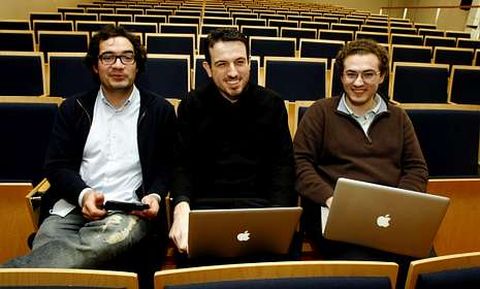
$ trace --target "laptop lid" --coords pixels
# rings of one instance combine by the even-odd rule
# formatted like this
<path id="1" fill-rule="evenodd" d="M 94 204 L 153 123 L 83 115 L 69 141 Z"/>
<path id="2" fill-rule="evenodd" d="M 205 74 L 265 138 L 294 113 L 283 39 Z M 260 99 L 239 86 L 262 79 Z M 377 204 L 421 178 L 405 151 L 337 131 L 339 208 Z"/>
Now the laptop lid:
<path id="1" fill-rule="evenodd" d="M 339 178 L 335 187 L 333 201 L 329 211 L 324 233 L 324 237 L 328 239 L 352 243 L 404 255 L 419 257 L 426 257 L 430 253 L 435 235 L 448 208 L 450 198 L 391 187 L 343 178 Z"/>
<path id="2" fill-rule="evenodd" d="M 273 207 L 268 208 L 228 209 L 206 210 L 191 210 L 189 216 L 189 234 L 188 239 L 189 253 L 189 257 L 200 257 L 204 256 L 223 257 L 233 257 L 246 256 L 260 254 L 287 254 L 292 240 L 293 235 L 297 228 L 302 211 L 302 207 Z"/>

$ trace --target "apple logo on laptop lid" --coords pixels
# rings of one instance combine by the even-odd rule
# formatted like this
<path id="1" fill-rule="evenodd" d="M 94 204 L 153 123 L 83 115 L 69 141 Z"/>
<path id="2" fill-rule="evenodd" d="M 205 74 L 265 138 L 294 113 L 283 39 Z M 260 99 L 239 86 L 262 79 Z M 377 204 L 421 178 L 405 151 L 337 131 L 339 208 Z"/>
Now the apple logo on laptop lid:
<path id="1" fill-rule="evenodd" d="M 245 229 L 245 231 L 238 234 L 237 235 L 236 237 L 238 241 L 242 242 L 246 242 L 250 240 L 250 234 L 247 229 L 246 231 Z"/>
<path id="2" fill-rule="evenodd" d="M 389 214 L 385 214 L 387 215 L 384 215 L 377 217 L 376 222 L 377 226 L 383 228 L 388 228 L 390 225 L 391 218 Z"/>

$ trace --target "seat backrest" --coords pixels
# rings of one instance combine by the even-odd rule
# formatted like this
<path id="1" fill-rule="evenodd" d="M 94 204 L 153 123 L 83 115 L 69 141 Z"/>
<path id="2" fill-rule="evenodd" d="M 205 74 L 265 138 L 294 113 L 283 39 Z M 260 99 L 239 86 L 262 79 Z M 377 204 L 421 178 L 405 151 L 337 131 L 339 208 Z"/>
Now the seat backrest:
<path id="1" fill-rule="evenodd" d="M 265 57 L 265 67 L 264 80 L 265 87 L 272 89 L 281 95 L 284 100 L 292 101 L 301 100 L 315 100 L 327 97 L 326 81 L 327 63 L 326 59 L 302 58 L 266 57 Z"/>
<path id="2" fill-rule="evenodd" d="M 207 74 L 202 65 L 202 64 L 205 59 L 205 55 L 196 55 L 194 65 L 194 80 L 193 87 L 198 88 L 204 85 L 208 82 L 209 78 Z M 254 84 L 259 84 L 259 69 L 260 71 L 259 56 L 250 56 L 250 81 Z"/>
<path id="3" fill-rule="evenodd" d="M 427 46 L 431 46 L 433 49 L 438 46 L 439 47 L 455 47 L 456 45 L 456 39 L 452 37 L 436 36 L 425 36 L 424 41 L 424 45 Z"/>
<path id="4" fill-rule="evenodd" d="M 76 22 L 79 21 L 97 21 L 98 19 L 98 15 L 94 13 L 77 13 L 67 12 L 66 14 L 65 12 L 64 19 L 66 20 L 73 21 L 75 28 L 76 26 Z"/>
<path id="5" fill-rule="evenodd" d="M 295 38 L 296 40 L 297 48 L 296 46 L 297 51 L 299 48 L 301 38 L 302 39 L 316 39 L 317 37 L 317 31 L 316 29 L 308 28 L 300 28 L 282 27 L 280 31 L 280 36 L 282 37 L 286 37 Z"/>
<path id="6" fill-rule="evenodd" d="M 471 104 L 480 105 L 480 96 L 478 93 L 478 83 L 480 79 L 480 67 L 476 66 L 465 66 L 453 65 L 451 71 L 449 91 L 449 101 L 456 103 L 463 104 Z"/>
<path id="7" fill-rule="evenodd" d="M 174 54 L 189 55 L 191 60 L 193 60 L 195 49 L 195 34 L 184 34 L 162 33 L 157 34 L 155 33 L 146 33 L 146 47 L 147 53 L 158 54 Z M 193 67 L 193 63 L 190 63 L 190 67 L 194 68 Z"/>
<path id="8" fill-rule="evenodd" d="M 241 32 L 247 36 L 249 37 L 256 36 L 275 37 L 279 36 L 278 27 L 270 27 L 256 26 L 244 25 L 242 26 L 241 27 Z"/>
<path id="9" fill-rule="evenodd" d="M 215 288 L 221 289 L 226 288 L 282 288 L 286 289 L 317 288 L 378 288 L 393 289 L 396 281 L 398 265 L 394 263 L 386 262 L 344 261 L 314 261 L 286 262 L 256 263 L 249 263 L 230 265 L 209 266 L 193 268 L 160 271 L 155 273 L 155 289 L 178 288 Z"/>
<path id="10" fill-rule="evenodd" d="M 133 16 L 128 14 L 116 14 L 104 13 L 100 13 L 99 16 L 99 20 L 102 21 L 111 21 L 116 23 L 121 22 L 130 22 L 133 20 Z"/>
<path id="11" fill-rule="evenodd" d="M 448 99 L 448 88 L 449 66 L 445 64 L 434 64 L 395 62 L 393 65 L 393 70 L 392 93 L 390 94 L 395 101 L 402 103 L 447 103 Z"/>
<path id="12" fill-rule="evenodd" d="M 87 7 L 85 10 L 86 13 L 94 13 L 98 15 L 103 14 L 113 14 L 115 13 L 115 9 L 114 8 L 102 7 Z"/>
<path id="13" fill-rule="evenodd" d="M 31 29 L 30 24 L 31 23 L 27 20 L 0 20 L 0 30 L 29 30 Z"/>
<path id="14" fill-rule="evenodd" d="M 38 35 L 39 31 L 72 31 L 74 30 L 73 21 L 67 20 L 63 21 L 51 20 L 34 20 L 33 23 L 33 28 L 35 35 L 36 40 L 38 43 Z"/>
<path id="15" fill-rule="evenodd" d="M 152 91 L 166 98 L 183 98 L 190 89 L 190 55 L 158 54 L 148 54 L 147 60 L 145 64 L 145 69 L 144 73 L 139 74 L 136 81 L 136 84 Z"/>
<path id="16" fill-rule="evenodd" d="M 389 34 L 387 33 L 376 32 L 372 32 L 358 31 L 356 34 L 356 39 L 370 39 L 374 40 L 379 43 L 388 43 L 389 41 Z"/>
<path id="17" fill-rule="evenodd" d="M 345 42 L 341 41 L 331 40 L 307 39 L 300 39 L 300 57 L 315 58 L 323 58 L 327 59 L 327 68 L 329 68 L 331 64 L 332 59 L 334 59 L 340 49 L 344 46 Z"/>
<path id="18" fill-rule="evenodd" d="M 393 44 L 413 45 L 417 45 L 422 46 L 423 44 L 423 37 L 419 35 L 399 34 L 392 34 L 391 32 L 390 37 L 390 42 L 393 46 Z"/>
<path id="19" fill-rule="evenodd" d="M 227 26 L 235 24 L 234 23 L 234 19 L 231 17 L 222 17 L 208 16 L 204 16 L 202 19 L 204 25 L 212 24 L 221 26 L 222 25 L 227 25 Z"/>
<path id="20" fill-rule="evenodd" d="M 310 28 L 318 30 L 321 29 L 326 30 L 324 29 L 329 29 L 330 25 L 330 24 L 326 22 L 322 22 L 304 21 L 300 21 L 299 26 L 301 28 Z"/>
<path id="21" fill-rule="evenodd" d="M 405 289 L 432 289 L 453 288 L 472 289 L 480 287 L 480 252 L 473 252 L 471 253 L 456 254 L 424 259 L 411 262 L 407 277 Z"/>
<path id="22" fill-rule="evenodd" d="M 430 36 L 434 36 L 441 37 L 445 36 L 445 34 L 443 30 L 428 28 L 418 28 L 418 35 L 425 36 L 423 37 Z"/>
<path id="23" fill-rule="evenodd" d="M 168 19 L 169 23 L 192 24 L 199 25 L 200 25 L 200 16 L 190 16 L 182 15 L 178 14 L 178 10 L 177 13 L 174 15 L 170 15 Z"/>
<path id="24" fill-rule="evenodd" d="M 453 65 L 472 65 L 474 57 L 474 48 L 467 48 L 445 47 L 435 47 L 433 57 L 433 62 L 436 63 L 446 64 Z"/>
<path id="25" fill-rule="evenodd" d="M 176 33 L 183 34 L 194 34 L 196 38 L 197 37 L 199 29 L 197 24 L 193 24 L 175 23 L 162 23 L 159 28 L 159 32 L 162 33 L 169 33 L 178 34 Z"/>
<path id="26" fill-rule="evenodd" d="M 358 24 L 337 23 L 332 23 L 331 25 L 331 29 L 334 30 L 355 31 L 354 32 L 359 30 L 360 29 Z"/>
<path id="27" fill-rule="evenodd" d="M 35 268 L 6 268 L 0 270 L 0 287 L 8 287 L 13 288 L 17 287 L 24 288 L 70 288 L 98 289 L 103 288 L 115 288 L 138 289 L 138 279 L 136 273 L 116 271 L 79 269 L 71 269 L 43 268 L 39 269 Z"/>
<path id="28" fill-rule="evenodd" d="M 161 15 L 135 15 L 134 18 L 134 22 L 137 23 L 151 23 L 156 24 L 157 28 L 157 33 L 158 31 L 158 24 L 167 22 L 167 16 Z"/>
<path id="29" fill-rule="evenodd" d="M 374 25 L 362 25 L 361 27 L 361 31 L 368 32 L 376 32 L 385 33 L 389 33 L 389 29 L 388 26 Z M 422 39 L 422 45 L 423 43 L 423 37 Z"/>
<path id="30" fill-rule="evenodd" d="M 266 19 L 261 19 L 250 17 L 246 15 L 240 15 L 243 17 L 238 17 L 234 18 L 235 20 L 235 24 L 239 26 L 240 28 L 244 26 L 253 26 L 268 27 Z"/>
<path id="31" fill-rule="evenodd" d="M 59 98 L 33 97 L 25 97 L 31 99 L 30 103 L 21 102 L 18 98 L 1 97 L 0 110 L 0 130 L 2 133 L 2 140 L 0 143 L 0 148 L 2 164 L 0 167 L 0 180 L 5 181 L 26 181 L 36 184 L 44 177 L 43 171 L 44 158 L 54 121 L 58 111 Z"/>
<path id="32" fill-rule="evenodd" d="M 470 32 L 462 31 L 454 31 L 449 30 L 445 31 L 445 36 L 448 37 L 453 37 L 458 39 L 461 38 L 465 39 L 469 39 L 471 38 L 471 34 Z"/>
<path id="33" fill-rule="evenodd" d="M 48 53 L 49 61 L 49 74 L 48 79 L 49 95 L 67 98 L 76 94 L 94 89 L 99 86 L 90 69 L 86 65 L 84 61 L 85 53 Z"/>
<path id="34" fill-rule="evenodd" d="M 2 80 L 2 85 L 0 85 L 0 95 L 22 96 L 36 96 L 45 95 L 44 58 L 42 52 L 4 52 L 0 51 L 0 64 L 3 69 L 0 73 L 0 77 Z"/>
<path id="35" fill-rule="evenodd" d="M 479 176 L 479 171 L 478 162 L 479 158 L 480 116 L 480 111 L 478 106 L 457 105 L 454 106 L 446 104 L 441 105 L 427 104 L 415 104 L 413 105 L 402 105 L 406 110 L 412 122 L 428 167 L 430 177 L 470 177 Z"/>
<path id="36" fill-rule="evenodd" d="M 218 28 L 232 28 L 238 30 L 238 25 L 228 24 L 230 25 L 214 24 L 203 24 L 201 27 L 200 35 L 207 35 L 212 31 Z"/>
<path id="37" fill-rule="evenodd" d="M 39 31 L 39 50 L 44 53 L 45 60 L 49 61 L 48 60 L 47 53 L 52 52 L 87 52 L 88 48 L 89 38 L 88 32 L 83 32 L 71 31 L 67 32 L 51 31 Z"/>
<path id="38" fill-rule="evenodd" d="M 35 51 L 35 46 L 34 35 L 32 31 L 28 30 L 2 30 L 0 33 L 0 51 Z"/>
<path id="39" fill-rule="evenodd" d="M 266 56 L 276 56 L 295 57 L 296 39 L 292 38 L 268 37 L 254 37 L 249 37 L 250 45 L 250 55 L 260 57 L 260 64 L 263 68 L 263 58 Z"/>
<path id="40" fill-rule="evenodd" d="M 32 28 L 34 27 L 33 22 L 37 20 L 58 20 L 58 21 L 62 20 L 62 13 L 56 12 L 31 12 L 29 13 L 30 27 Z"/>
<path id="41" fill-rule="evenodd" d="M 115 25 L 115 21 L 86 21 L 82 20 L 80 21 L 76 21 L 76 30 L 79 31 L 85 31 L 89 32 L 90 36 L 95 32 L 101 30 L 104 26 L 109 25 Z"/>
<path id="42" fill-rule="evenodd" d="M 352 31 L 332 30 L 326 30 L 320 29 L 319 32 L 319 39 L 330 40 L 338 40 L 348 42 L 348 41 L 352 41 L 354 37 L 354 32 Z"/>
<path id="43" fill-rule="evenodd" d="M 472 39 L 457 38 L 457 47 L 462 48 L 470 48 L 479 49 L 480 47 L 480 40 Z"/>
<path id="44" fill-rule="evenodd" d="M 390 51 L 390 59 L 392 66 L 396 62 L 411 62 L 430 63 L 432 56 L 432 49 L 431 47 L 412 45 L 392 44 Z"/>

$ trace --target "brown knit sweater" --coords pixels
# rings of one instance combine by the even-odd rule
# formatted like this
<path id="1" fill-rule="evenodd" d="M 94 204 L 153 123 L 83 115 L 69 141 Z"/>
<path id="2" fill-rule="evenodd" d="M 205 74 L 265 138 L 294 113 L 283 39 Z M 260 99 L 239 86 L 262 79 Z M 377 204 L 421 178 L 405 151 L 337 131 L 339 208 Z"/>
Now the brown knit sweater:
<path id="1" fill-rule="evenodd" d="M 348 115 L 337 110 L 340 97 L 317 100 L 305 113 L 294 138 L 294 151 L 296 167 L 296 189 L 304 197 L 318 204 L 323 204 L 332 195 L 336 180 L 340 177 L 345 177 L 418 191 L 425 191 L 428 177 L 427 167 L 411 122 L 404 110 L 391 104 L 387 104 L 387 111 L 376 116 L 369 129 L 367 137 L 358 122 Z"/>

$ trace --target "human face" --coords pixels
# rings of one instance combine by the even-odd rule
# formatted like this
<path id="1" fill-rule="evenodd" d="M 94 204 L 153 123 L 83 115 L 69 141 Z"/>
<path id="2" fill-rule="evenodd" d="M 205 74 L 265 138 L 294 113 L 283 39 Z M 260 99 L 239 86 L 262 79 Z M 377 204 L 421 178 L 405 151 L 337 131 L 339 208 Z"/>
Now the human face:
<path id="1" fill-rule="evenodd" d="M 250 66 L 245 45 L 240 41 L 219 41 L 212 46 L 209 50 L 211 57 L 211 64 L 204 62 L 203 66 L 207 73 L 213 80 L 213 81 L 223 96 L 233 100 L 237 99 L 248 83 L 250 75 Z"/>
<path id="2" fill-rule="evenodd" d="M 380 62 L 376 55 L 370 53 L 368 54 L 356 54 L 348 56 L 344 60 L 344 70 L 341 77 L 342 82 L 346 96 L 347 104 L 356 112 L 365 112 L 374 106 L 374 97 L 378 89 L 378 86 L 384 81 L 384 75 L 380 75 L 379 68 Z M 358 77 L 351 77 L 356 75 Z"/>
<path id="3" fill-rule="evenodd" d="M 138 71 L 136 63 L 124 64 L 118 56 L 112 64 L 105 64 L 99 59 L 97 62 L 97 66 L 93 68 L 99 76 L 103 91 L 106 96 L 113 95 L 119 95 L 127 97 L 131 93 L 136 75 Z M 134 49 L 132 43 L 127 38 L 118 36 L 120 37 L 113 37 L 101 42 L 99 46 L 99 56 L 107 54 L 111 54 L 115 56 L 134 54 Z"/>

